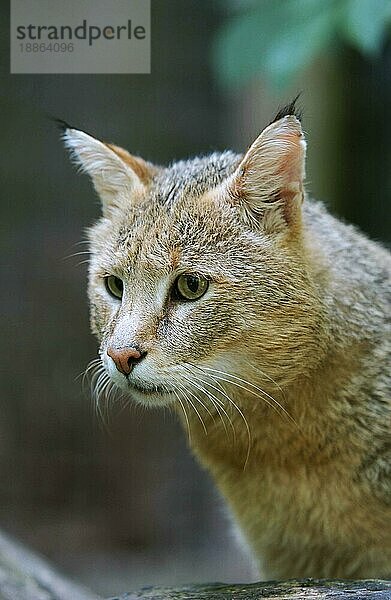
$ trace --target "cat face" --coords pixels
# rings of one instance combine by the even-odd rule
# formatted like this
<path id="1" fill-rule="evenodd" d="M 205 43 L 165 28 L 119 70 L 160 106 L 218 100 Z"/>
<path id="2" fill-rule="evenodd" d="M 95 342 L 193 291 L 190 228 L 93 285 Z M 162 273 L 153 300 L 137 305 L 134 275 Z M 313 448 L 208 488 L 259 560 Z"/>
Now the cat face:
<path id="1" fill-rule="evenodd" d="M 103 216 L 89 231 L 90 250 L 89 289 L 92 329 L 100 341 L 100 356 L 106 372 L 114 384 L 137 401 L 151 406 L 189 400 L 207 385 L 216 402 L 222 382 L 230 383 L 252 369 L 266 381 L 282 385 L 310 364 L 315 345 L 309 333 L 316 325 L 316 296 L 306 265 L 301 232 L 301 213 L 304 148 L 299 122 L 293 117 L 285 117 L 265 130 L 244 157 L 227 152 L 177 163 L 167 168 L 155 167 L 115 146 L 104 144 L 77 130 L 67 129 L 64 138 L 77 160 L 91 176 L 103 203 Z"/>

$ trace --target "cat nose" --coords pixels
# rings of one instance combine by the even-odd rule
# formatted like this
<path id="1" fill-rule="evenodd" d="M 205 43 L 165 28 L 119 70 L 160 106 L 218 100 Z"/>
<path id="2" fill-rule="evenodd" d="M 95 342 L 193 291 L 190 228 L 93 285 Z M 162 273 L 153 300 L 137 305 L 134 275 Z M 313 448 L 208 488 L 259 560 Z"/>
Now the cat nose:
<path id="1" fill-rule="evenodd" d="M 114 362 L 116 366 L 117 370 L 126 376 L 129 375 L 134 365 L 138 363 L 143 359 L 147 352 L 140 352 L 137 348 L 133 347 L 116 348 L 110 347 L 107 350 L 107 354 Z"/>

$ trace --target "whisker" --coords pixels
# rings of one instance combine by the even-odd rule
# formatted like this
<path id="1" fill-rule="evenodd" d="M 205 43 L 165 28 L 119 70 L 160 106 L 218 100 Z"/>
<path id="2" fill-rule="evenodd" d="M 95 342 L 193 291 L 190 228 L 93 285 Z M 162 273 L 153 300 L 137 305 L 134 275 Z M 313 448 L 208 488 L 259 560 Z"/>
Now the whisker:
<path id="1" fill-rule="evenodd" d="M 89 362 L 85 370 L 76 377 L 75 380 L 79 379 L 82 375 L 85 378 L 91 369 L 92 369 L 102 362 L 100 358 L 95 358 Z"/>
<path id="2" fill-rule="evenodd" d="M 249 366 L 261 374 L 261 376 L 266 378 L 274 384 L 276 388 L 280 391 L 284 400 L 285 402 L 286 400 L 286 396 L 284 391 L 278 383 L 269 375 L 263 371 L 257 366 L 254 365 L 250 363 L 247 363 L 248 367 Z"/>
<path id="3" fill-rule="evenodd" d="M 224 396 L 228 399 L 230 403 L 237 411 L 241 417 L 244 423 L 246 428 L 248 441 L 246 458 L 243 468 L 244 471 L 246 467 L 249 459 L 251 444 L 251 433 L 249 425 L 247 420 L 244 414 L 238 405 L 224 392 Z M 215 380 L 214 376 L 210 375 L 210 377 L 214 380 Z M 206 382 L 207 384 L 212 386 L 213 387 L 209 382 Z"/>
<path id="4" fill-rule="evenodd" d="M 179 388 L 185 393 L 189 393 L 204 409 L 209 415 L 214 420 L 214 416 L 202 400 L 197 397 L 193 392 L 182 385 L 178 382 L 176 382 Z M 187 382 L 191 383 L 190 379 L 182 375 L 182 376 Z"/>
<path id="5" fill-rule="evenodd" d="M 82 387 L 85 388 L 87 378 L 90 384 L 90 395 L 92 402 L 94 413 L 98 416 L 100 424 L 104 427 L 107 434 L 112 435 L 109 428 L 110 422 L 110 417 L 114 414 L 111 410 L 112 405 L 118 400 L 122 400 L 123 396 L 120 389 L 116 386 L 107 373 L 100 356 L 90 361 L 84 372 L 77 376 L 77 378 L 82 377 Z"/>
<path id="6" fill-rule="evenodd" d="M 295 420 L 283 406 L 273 397 L 262 389 L 248 381 L 224 371 L 219 370 L 208 367 L 203 368 L 216 374 L 216 378 L 236 386 L 250 393 L 263 400 L 281 416 L 285 415 L 300 431 L 299 426 Z M 246 385 L 243 386 L 238 383 L 238 381 Z M 264 394 L 260 397 L 259 393 Z M 282 415 L 280 411 L 282 411 Z"/>
<path id="7" fill-rule="evenodd" d="M 191 405 L 198 417 L 201 423 L 205 433 L 205 435 L 208 435 L 207 429 L 201 415 L 200 414 L 197 408 L 193 402 L 186 393 L 184 389 L 179 388 L 180 392 L 181 390 L 184 396 L 187 401 Z"/>
<path id="8" fill-rule="evenodd" d="M 103 372 L 101 373 L 100 373 L 93 388 L 92 396 L 95 401 L 95 408 L 96 412 L 100 418 L 102 423 L 106 426 L 106 424 L 103 413 L 101 407 L 100 397 L 100 393 L 99 392 L 102 385 L 105 380 L 105 373 Z"/>
<path id="9" fill-rule="evenodd" d="M 219 382 L 219 381 L 215 380 L 216 385 L 218 385 L 218 388 L 214 385 L 207 380 L 209 379 L 204 379 L 201 381 L 219 393 L 227 400 L 229 404 L 232 404 L 233 402 Z M 204 372 L 202 368 L 198 366 L 194 365 L 194 367 L 200 370 L 208 378 L 212 377 L 212 376 Z M 214 398 L 218 401 L 221 407 L 222 407 L 223 404 L 221 400 L 217 398 L 214 394 L 212 394 Z M 229 418 L 229 414 L 224 411 L 228 418 Z"/>
<path id="10" fill-rule="evenodd" d="M 189 444 L 191 444 L 191 433 L 189 420 L 183 403 L 176 391 L 174 388 L 173 392 L 175 395 L 182 408 L 182 410 L 184 414 L 187 425 L 188 435 Z"/>
<path id="11" fill-rule="evenodd" d="M 249 458 L 251 446 L 251 433 L 249 425 L 247 420 L 243 412 L 238 405 L 234 402 L 230 396 L 228 396 L 224 390 L 216 388 L 214 385 L 207 381 L 203 381 L 208 385 L 213 388 L 221 394 L 227 399 L 231 406 L 233 406 L 241 417 L 244 423 L 246 428 L 247 436 L 248 441 L 247 448 L 246 458 L 244 463 L 243 470 L 246 468 Z M 205 369 L 195 365 L 193 365 L 206 375 L 208 375 L 204 370 Z M 209 376 L 211 379 L 215 380 L 215 377 L 209 374 Z"/>
<path id="12" fill-rule="evenodd" d="M 85 250 L 83 251 L 79 251 L 63 257 L 62 258 L 63 261 L 68 260 L 74 257 L 82 255 L 91 255 L 91 251 L 89 250 Z"/>
<path id="13" fill-rule="evenodd" d="M 84 239 L 73 243 L 70 247 L 73 248 L 74 246 L 78 246 L 84 244 L 90 244 L 90 240 L 86 239 Z"/>
<path id="14" fill-rule="evenodd" d="M 113 383 L 109 392 L 109 396 L 108 397 L 110 402 L 117 396 L 117 399 L 122 402 L 122 405 L 116 414 L 116 418 L 117 418 L 130 406 L 132 401 L 130 397 L 126 398 L 123 393 L 119 394 L 119 391 L 117 387 Z"/>
<path id="15" fill-rule="evenodd" d="M 224 413 L 228 420 L 232 429 L 234 442 L 236 438 L 236 434 L 231 418 L 225 410 L 220 399 L 219 399 L 213 394 L 207 390 L 197 382 L 197 383 L 183 375 L 184 379 L 191 385 L 196 389 L 197 389 L 207 397 L 215 408 L 220 418 L 228 438 L 228 431 L 224 420 L 222 416 L 220 410 Z M 191 370 L 187 368 L 188 371 L 192 374 Z M 216 402 L 215 404 L 214 399 Z"/>

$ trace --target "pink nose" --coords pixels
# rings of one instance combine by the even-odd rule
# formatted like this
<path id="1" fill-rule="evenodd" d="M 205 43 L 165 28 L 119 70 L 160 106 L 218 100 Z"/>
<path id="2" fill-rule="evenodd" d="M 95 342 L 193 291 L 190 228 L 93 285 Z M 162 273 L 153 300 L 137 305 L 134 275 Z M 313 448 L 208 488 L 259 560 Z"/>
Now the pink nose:
<path id="1" fill-rule="evenodd" d="M 142 360 L 146 353 L 142 353 L 137 349 L 132 347 L 118 348 L 108 347 L 107 352 L 108 356 L 111 357 L 115 364 L 118 371 L 125 375 L 129 375 L 134 365 Z"/>

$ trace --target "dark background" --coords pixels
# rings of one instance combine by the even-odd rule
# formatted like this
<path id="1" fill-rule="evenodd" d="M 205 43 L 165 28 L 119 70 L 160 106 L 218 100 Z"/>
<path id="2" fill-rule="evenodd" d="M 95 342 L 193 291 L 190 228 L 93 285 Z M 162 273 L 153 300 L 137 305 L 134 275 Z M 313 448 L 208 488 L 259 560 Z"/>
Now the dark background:
<path id="1" fill-rule="evenodd" d="M 368 58 L 344 44 L 321 53 L 287 88 L 276 90 L 261 77 L 250 79 L 235 89 L 220 85 L 211 61 L 211 45 L 217 32 L 229 16 L 228 3 L 202 0 L 152 1 L 152 75 L 10 75 L 8 57 L 9 16 L 5 2 L 1 4 L 1 134 L 1 230 L 2 330 L 0 430 L 0 514 L 2 527 L 52 559 L 60 568 L 97 591 L 107 595 L 148 584 L 214 580 L 249 580 L 255 576 L 249 560 L 235 544 L 226 512 L 207 474 L 196 464 L 186 446 L 185 434 L 173 418 L 159 411 L 146 412 L 133 406 L 119 415 L 111 412 L 105 425 L 95 413 L 87 387 L 83 394 L 80 375 L 98 348 L 89 331 L 85 276 L 84 256 L 66 257 L 84 249 L 76 244 L 99 213 L 99 204 L 87 179 L 76 174 L 59 142 L 59 133 L 46 115 L 56 116 L 158 163 L 229 147 L 241 152 L 270 120 L 278 107 L 300 90 L 308 142 L 308 187 L 311 194 L 327 202 L 331 209 L 380 241 L 389 241 L 388 210 L 391 183 L 390 168 L 391 45 L 386 40 L 377 58 Z"/>

